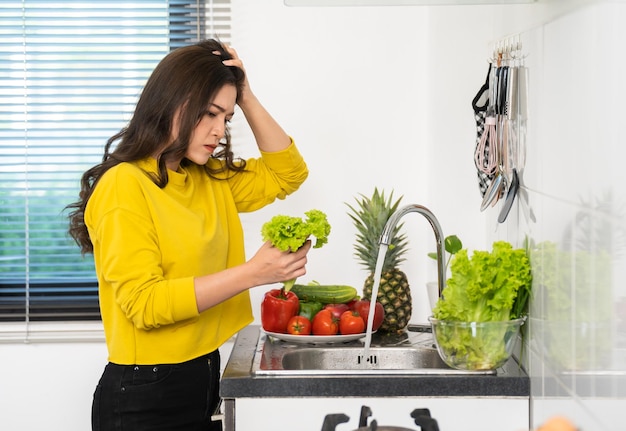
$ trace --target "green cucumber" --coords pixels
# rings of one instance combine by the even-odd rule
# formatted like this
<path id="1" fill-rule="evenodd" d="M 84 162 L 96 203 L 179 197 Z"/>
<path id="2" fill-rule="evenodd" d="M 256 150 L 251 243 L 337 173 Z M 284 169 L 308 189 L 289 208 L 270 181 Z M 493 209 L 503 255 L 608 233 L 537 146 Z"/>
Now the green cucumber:
<path id="1" fill-rule="evenodd" d="M 308 285 L 294 284 L 290 291 L 294 292 L 297 295 L 299 299 L 303 301 L 320 302 L 324 304 L 339 303 L 346 303 L 357 297 L 357 291 L 354 287 L 345 285 L 322 285 L 312 284 Z"/>

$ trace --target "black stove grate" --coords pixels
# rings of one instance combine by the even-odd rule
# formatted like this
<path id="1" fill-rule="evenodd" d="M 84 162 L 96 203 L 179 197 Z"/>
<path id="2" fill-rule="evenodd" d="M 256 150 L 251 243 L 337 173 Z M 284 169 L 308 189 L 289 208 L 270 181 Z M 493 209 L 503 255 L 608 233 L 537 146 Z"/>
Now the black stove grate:
<path id="1" fill-rule="evenodd" d="M 439 431 L 438 423 L 435 419 L 431 417 L 430 410 L 426 408 L 417 408 L 411 412 L 410 416 L 414 419 L 415 424 L 419 426 L 421 431 Z M 335 431 L 338 424 L 344 423 L 349 421 L 349 416 L 348 415 L 341 413 L 336 414 L 326 414 L 321 431 Z M 359 430 L 363 431 L 368 430 L 375 431 L 380 427 L 375 419 L 368 424 L 368 418 L 372 416 L 372 410 L 367 406 L 362 406 L 359 421 Z M 402 428 L 397 428 L 398 431 L 406 430 L 407 431 L 415 431 Z"/>

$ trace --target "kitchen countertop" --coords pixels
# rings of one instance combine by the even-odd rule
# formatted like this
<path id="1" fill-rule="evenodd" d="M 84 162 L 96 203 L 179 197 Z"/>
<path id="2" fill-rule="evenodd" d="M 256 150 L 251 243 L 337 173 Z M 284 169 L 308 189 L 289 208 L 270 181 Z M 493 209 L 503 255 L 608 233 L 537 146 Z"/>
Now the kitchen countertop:
<path id="1" fill-rule="evenodd" d="M 252 364 L 259 340 L 260 326 L 247 326 L 237 336 L 231 354 L 222 376 L 220 394 L 223 399 L 259 397 L 339 397 L 343 396 L 358 397 L 487 397 L 517 397 L 528 398 L 530 394 L 530 379 L 513 357 L 494 375 L 474 375 L 468 374 L 446 375 L 435 374 L 421 375 L 354 375 L 278 376 L 255 375 L 252 371 Z"/>

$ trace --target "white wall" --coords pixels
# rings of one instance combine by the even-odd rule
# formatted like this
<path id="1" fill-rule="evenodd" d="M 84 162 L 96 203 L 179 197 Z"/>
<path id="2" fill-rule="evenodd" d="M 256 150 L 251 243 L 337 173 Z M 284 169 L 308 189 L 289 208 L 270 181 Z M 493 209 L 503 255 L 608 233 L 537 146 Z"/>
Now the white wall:
<path id="1" fill-rule="evenodd" d="M 584 9 L 580 14 L 557 5 L 584 3 L 547 0 L 534 5 L 510 6 L 374 7 L 344 8 L 288 8 L 279 0 L 233 0 L 233 42 L 246 64 L 254 90 L 299 145 L 311 168 L 310 180 L 295 195 L 260 212 L 244 216 L 248 253 L 253 253 L 260 244 L 260 225 L 276 213 L 299 214 L 316 207 L 328 213 L 333 229 L 328 246 L 310 252 L 307 281 L 354 284 L 359 290 L 366 275 L 352 256 L 355 234 L 344 205 L 360 193 L 370 194 L 375 186 L 404 196 L 403 203 L 418 203 L 428 207 L 438 216 L 445 234 L 457 233 L 469 249 L 484 248 L 494 237 L 505 236 L 515 243 L 528 232 L 540 239 L 560 238 L 564 225 L 580 207 L 579 196 L 593 197 L 596 190 L 623 181 L 618 159 L 610 155 L 624 153 L 619 144 L 620 98 L 607 91 L 606 84 L 624 85 L 618 80 L 619 67 L 602 74 L 604 62 L 622 60 L 616 23 L 625 16 L 613 14 L 613 9 Z M 470 102 L 484 80 L 492 43 L 506 34 L 522 32 L 532 68 L 533 128 L 525 179 L 539 223 L 526 227 L 517 207 L 506 226 L 493 222 L 493 211 L 479 212 L 480 200 L 472 158 L 476 131 Z M 0 422 L 2 430 L 88 430 L 91 396 L 106 357 L 102 343 L 0 344 Z M 406 224 L 412 249 L 404 268 L 413 287 L 415 321 L 425 321 L 428 314 L 425 282 L 435 278 L 435 265 L 425 255 L 434 248 L 434 238 L 427 223 L 417 215 L 409 215 Z M 575 418 L 590 429 L 616 431 L 620 413 L 610 411 L 599 420 L 595 414 L 598 400 L 582 400 L 573 389 L 564 399 L 566 411 L 583 410 Z M 535 424 L 561 410 L 534 389 Z M 243 155 L 253 154 L 249 134 L 236 121 L 238 149 Z M 541 362 L 534 372 L 541 388 L 548 380 Z M 258 288 L 252 291 L 257 318 L 261 296 L 268 288 Z M 615 298 L 625 295 L 614 281 Z M 604 44 L 602 55 L 594 49 L 600 39 Z M 599 103 L 608 103 L 612 109 L 598 111 Z M 609 114 L 608 122 L 599 113 Z M 592 100 L 592 106 L 580 101 Z"/>
<path id="2" fill-rule="evenodd" d="M 34 431 L 39 430 L 62 431 L 84 431 L 90 429 L 90 416 L 92 396 L 96 384 L 106 362 L 106 348 L 102 342 L 72 342 L 68 343 L 30 343 L 0 344 L 0 429 L 8 431 Z"/>
<path id="3" fill-rule="evenodd" d="M 310 166 L 311 176 L 295 195 L 258 213 L 244 216 L 249 251 L 261 245 L 259 231 L 262 223 L 278 212 L 299 215 L 311 208 L 320 208 L 328 214 L 333 229 L 327 246 L 309 253 L 308 273 L 301 281 L 317 280 L 322 283 L 355 285 L 360 291 L 366 274 L 352 255 L 356 232 L 347 213 L 346 203 L 352 203 L 359 194 L 370 195 L 376 187 L 403 197 L 402 204 L 417 203 L 430 208 L 438 217 L 445 234 L 458 233 L 469 246 L 482 247 L 484 243 L 484 216 L 477 209 L 479 196 L 472 159 L 475 131 L 471 101 L 486 73 L 485 48 L 491 35 L 490 17 L 493 11 L 488 8 L 444 7 L 433 17 L 429 7 L 292 8 L 284 6 L 281 0 L 263 1 L 235 0 L 233 4 L 234 27 L 233 42 L 244 60 L 254 89 L 297 142 Z M 436 264 L 425 255 L 435 249 L 434 235 L 426 220 L 412 213 L 406 219 L 410 250 L 404 269 L 413 288 L 415 321 L 425 322 L 429 314 L 425 283 L 436 278 Z M 258 305 L 266 288 L 258 288 L 252 293 Z"/>
<path id="4" fill-rule="evenodd" d="M 535 292 L 530 321 L 532 423 L 536 425 L 555 415 L 566 415 L 582 430 L 623 431 L 626 418 L 624 385 L 626 372 L 626 288 L 624 284 L 626 233 L 626 193 L 621 186 L 626 179 L 621 159 L 626 154 L 622 129 L 626 108 L 622 102 L 626 89 L 623 79 L 626 72 L 626 57 L 615 54 L 622 51 L 621 44 L 625 39 L 626 2 L 579 1 L 575 2 L 547 2 L 514 19 L 503 15 L 494 20 L 504 27 L 515 20 L 528 53 L 527 64 L 531 71 L 531 115 L 529 123 L 527 168 L 523 178 L 530 205 L 516 205 L 512 220 L 492 237 L 502 237 L 519 244 L 526 236 L 538 244 L 549 242 L 556 246 L 556 251 L 543 248 L 531 254 Z M 528 222 L 531 209 L 536 216 L 536 222 Z"/>

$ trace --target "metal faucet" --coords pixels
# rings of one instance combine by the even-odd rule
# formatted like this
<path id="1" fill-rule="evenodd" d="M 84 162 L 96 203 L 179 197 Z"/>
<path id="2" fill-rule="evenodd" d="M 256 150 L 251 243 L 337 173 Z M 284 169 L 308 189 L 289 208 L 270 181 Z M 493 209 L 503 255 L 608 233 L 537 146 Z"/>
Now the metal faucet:
<path id="1" fill-rule="evenodd" d="M 434 232 L 437 245 L 438 288 L 438 297 L 441 298 L 443 290 L 445 286 L 445 275 L 446 277 L 444 262 L 445 253 L 444 238 L 443 232 L 437 219 L 431 211 L 425 207 L 417 204 L 412 204 L 401 208 L 395 211 L 389 218 L 384 228 L 379 240 L 379 244 L 384 244 L 389 246 L 391 241 L 392 236 L 397 225 L 401 218 L 405 215 L 412 212 L 416 212 L 424 216 L 429 222 Z"/>

